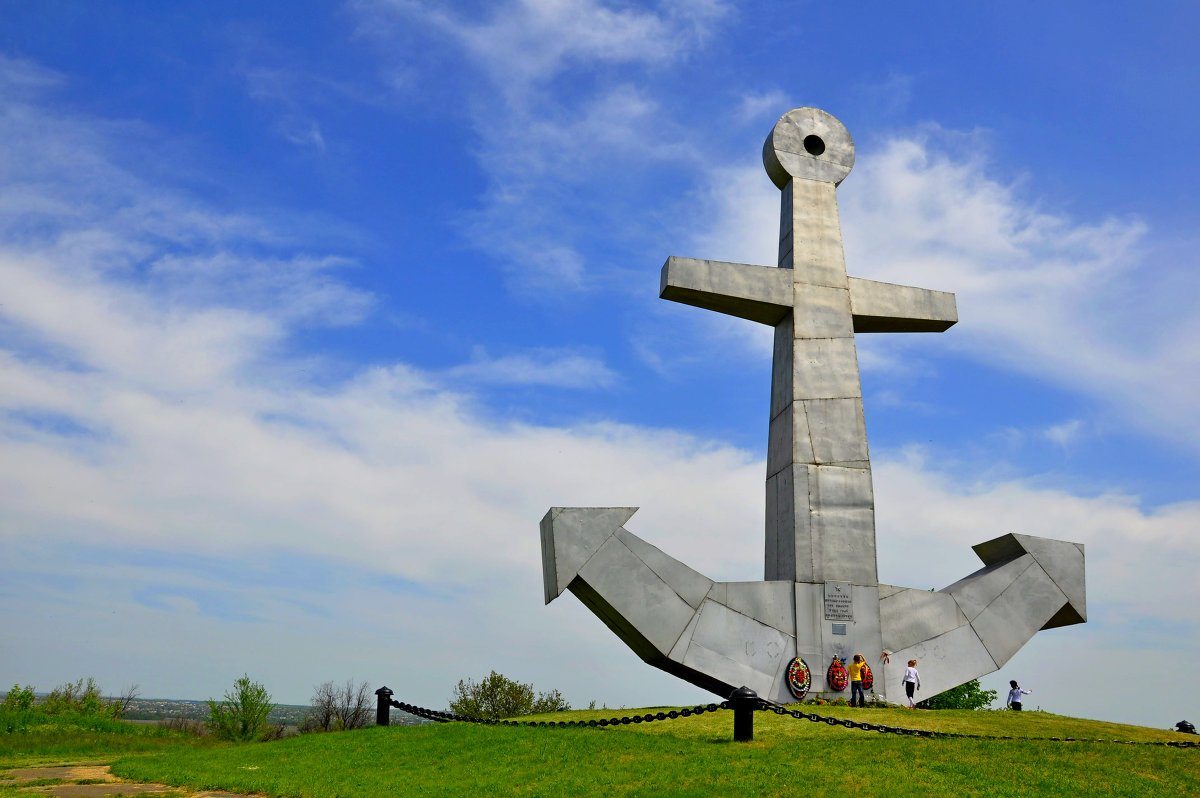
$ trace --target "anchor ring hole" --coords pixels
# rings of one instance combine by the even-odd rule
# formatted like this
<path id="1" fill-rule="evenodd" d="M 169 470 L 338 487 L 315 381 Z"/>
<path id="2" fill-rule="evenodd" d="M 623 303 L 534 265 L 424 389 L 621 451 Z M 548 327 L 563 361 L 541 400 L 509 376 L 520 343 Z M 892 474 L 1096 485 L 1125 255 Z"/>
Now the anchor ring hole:
<path id="1" fill-rule="evenodd" d="M 802 142 L 806 152 L 813 156 L 820 156 L 826 149 L 825 143 L 818 135 L 807 135 Z"/>

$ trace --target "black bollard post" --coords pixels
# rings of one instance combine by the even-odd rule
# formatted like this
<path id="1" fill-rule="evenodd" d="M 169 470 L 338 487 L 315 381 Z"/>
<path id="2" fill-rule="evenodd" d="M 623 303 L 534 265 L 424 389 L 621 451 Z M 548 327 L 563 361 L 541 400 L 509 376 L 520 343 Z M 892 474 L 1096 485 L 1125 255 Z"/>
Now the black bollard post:
<path id="1" fill-rule="evenodd" d="M 376 724 L 379 726 L 390 726 L 390 714 L 391 698 L 394 692 L 385 686 L 375 691 L 377 698 L 377 713 Z"/>
<path id="2" fill-rule="evenodd" d="M 747 742 L 753 740 L 753 720 L 754 712 L 758 702 L 758 697 L 756 692 L 745 686 L 741 686 L 730 695 L 729 700 L 734 712 L 734 740 L 738 742 Z"/>

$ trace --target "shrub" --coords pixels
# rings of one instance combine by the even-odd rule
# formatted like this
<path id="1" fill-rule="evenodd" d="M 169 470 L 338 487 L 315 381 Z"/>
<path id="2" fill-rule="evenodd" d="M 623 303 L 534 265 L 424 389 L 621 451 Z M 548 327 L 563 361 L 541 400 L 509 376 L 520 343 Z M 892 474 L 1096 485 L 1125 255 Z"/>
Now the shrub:
<path id="1" fill-rule="evenodd" d="M 471 680 L 460 680 L 456 686 L 450 702 L 450 709 L 454 713 L 487 720 L 493 720 L 524 715 L 537 714 L 571 710 L 570 705 L 557 689 L 535 695 L 532 685 L 519 683 L 493 671 L 478 683 Z"/>
<path id="2" fill-rule="evenodd" d="M 225 693 L 224 701 L 219 703 L 212 698 L 207 701 L 211 713 L 207 724 L 215 736 L 221 739 L 245 742 L 260 740 L 279 735 L 280 730 L 271 727 L 266 720 L 274 707 L 270 695 L 263 685 L 252 681 L 245 675 L 235 681 L 233 689 Z"/>
<path id="3" fill-rule="evenodd" d="M 48 715 L 72 714 L 93 717 L 102 717 L 119 720 L 137 694 L 137 686 L 133 685 L 119 696 L 107 699 L 102 696 L 100 688 L 92 677 L 87 677 L 86 684 L 83 678 L 57 686 L 37 705 L 37 709 Z M 32 686 L 23 689 L 32 697 Z M 22 695 L 18 700 L 24 701 L 26 697 Z"/>
<path id="4" fill-rule="evenodd" d="M 341 688 L 330 681 L 315 687 L 311 702 L 311 706 L 300 727 L 300 732 L 332 731 L 351 730 L 365 727 L 374 721 L 372 695 L 366 682 L 356 684 L 349 679 Z"/>
<path id="5" fill-rule="evenodd" d="M 11 712 L 22 711 L 28 711 L 33 707 L 35 699 L 34 691 L 32 686 L 27 685 L 23 688 L 18 684 L 14 684 L 11 690 L 6 694 L 3 702 L 0 706 L 0 709 Z"/>
<path id="6" fill-rule="evenodd" d="M 993 690 L 982 690 L 978 678 L 919 702 L 918 707 L 925 709 L 955 709 L 978 710 L 988 706 L 997 698 L 997 692 Z"/>

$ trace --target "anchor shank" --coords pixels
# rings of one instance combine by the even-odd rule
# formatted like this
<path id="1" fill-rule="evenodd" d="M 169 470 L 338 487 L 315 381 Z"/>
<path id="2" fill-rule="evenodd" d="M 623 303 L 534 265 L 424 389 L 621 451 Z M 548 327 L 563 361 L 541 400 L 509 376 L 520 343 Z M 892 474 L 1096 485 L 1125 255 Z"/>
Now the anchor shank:
<path id="1" fill-rule="evenodd" d="M 782 190 L 779 271 L 792 277 L 793 311 L 775 327 L 766 494 L 765 578 L 809 582 L 844 581 L 862 585 L 877 584 L 873 496 L 851 306 L 851 293 L 845 267 L 834 184 L 794 178 Z"/>

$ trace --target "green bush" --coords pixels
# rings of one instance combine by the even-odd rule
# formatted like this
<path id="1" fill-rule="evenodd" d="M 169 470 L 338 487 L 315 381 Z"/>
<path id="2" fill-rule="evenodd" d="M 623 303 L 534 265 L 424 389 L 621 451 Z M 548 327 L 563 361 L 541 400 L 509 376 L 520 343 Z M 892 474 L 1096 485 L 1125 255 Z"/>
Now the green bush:
<path id="1" fill-rule="evenodd" d="M 570 704 L 566 702 L 560 692 L 556 690 L 535 694 L 532 685 L 519 683 L 493 671 L 478 683 L 471 680 L 460 680 L 456 686 L 450 702 L 451 711 L 458 714 L 488 720 L 495 720 L 518 716 L 571 710 Z"/>
<path id="2" fill-rule="evenodd" d="M 21 687 L 14 685 L 5 698 L 2 708 L 11 711 L 26 711 L 34 709 L 47 716 L 74 715 L 97 718 L 119 719 L 137 694 L 137 685 L 131 686 L 122 695 L 106 699 L 92 677 L 58 685 L 38 703 L 35 698 L 32 686 Z"/>
<path id="3" fill-rule="evenodd" d="M 977 710 L 987 707 L 997 698 L 997 692 L 993 690 L 985 690 L 981 689 L 980 681 L 976 679 L 919 702 L 918 707 L 925 709 L 954 709 Z"/>
<path id="4" fill-rule="evenodd" d="M 224 701 L 208 700 L 210 714 L 208 725 L 213 734 L 221 739 L 243 742 L 262 740 L 277 735 L 279 731 L 267 723 L 268 716 L 274 707 L 270 695 L 262 684 L 252 681 L 245 675 L 235 681 L 233 689 L 225 693 Z"/>
<path id="5" fill-rule="evenodd" d="M 30 710 L 34 706 L 35 698 L 33 687 L 28 685 L 22 688 L 19 684 L 14 684 L 12 688 L 5 696 L 4 701 L 0 705 L 0 709 L 10 712 L 21 712 Z"/>

